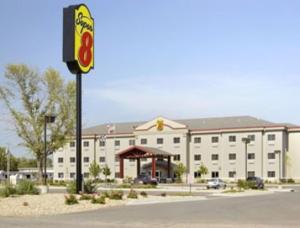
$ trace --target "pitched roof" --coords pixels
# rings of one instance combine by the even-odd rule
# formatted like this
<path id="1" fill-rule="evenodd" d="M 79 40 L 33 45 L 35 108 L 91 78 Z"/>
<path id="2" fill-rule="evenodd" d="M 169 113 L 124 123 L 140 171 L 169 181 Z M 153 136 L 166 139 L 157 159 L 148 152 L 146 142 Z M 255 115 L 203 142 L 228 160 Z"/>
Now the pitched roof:
<path id="1" fill-rule="evenodd" d="M 136 151 L 144 153 L 142 156 L 146 155 L 148 156 L 152 155 L 159 156 L 172 156 L 172 154 L 168 152 L 161 150 L 157 148 L 141 146 L 132 146 L 128 148 L 119 152 L 117 155 L 122 156 L 128 154 L 130 158 L 131 154 L 131 152 L 135 152 Z"/>
<path id="2" fill-rule="evenodd" d="M 187 119 L 173 120 L 187 126 L 189 130 L 197 130 L 218 129 L 239 128 L 262 127 L 272 127 L 279 126 L 294 127 L 297 125 L 287 124 L 283 124 L 275 123 L 261 119 L 256 118 L 251 116 L 237 116 L 233 117 L 223 117 L 207 118 Z M 134 129 L 138 126 L 147 122 L 148 121 L 142 121 L 140 122 L 133 122 L 115 123 L 111 123 L 99 125 L 92 127 L 83 129 L 83 134 L 86 135 L 101 134 L 105 135 L 108 134 L 108 128 L 111 127 L 114 134 L 118 134 L 133 133 Z"/>

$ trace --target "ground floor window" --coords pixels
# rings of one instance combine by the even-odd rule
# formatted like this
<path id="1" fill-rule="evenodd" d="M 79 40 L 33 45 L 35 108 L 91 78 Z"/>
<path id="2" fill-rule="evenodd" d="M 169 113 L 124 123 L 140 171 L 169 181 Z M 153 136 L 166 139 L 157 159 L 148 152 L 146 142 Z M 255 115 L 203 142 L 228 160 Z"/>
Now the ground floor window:
<path id="1" fill-rule="evenodd" d="M 119 178 L 120 177 L 120 173 L 119 172 L 115 172 L 115 178 Z"/>
<path id="2" fill-rule="evenodd" d="M 60 172 L 59 174 L 58 172 L 58 178 L 64 178 L 64 173 Z"/>
<path id="3" fill-rule="evenodd" d="M 270 178 L 274 178 L 275 176 L 275 171 L 268 171 L 268 177 Z"/>
<path id="4" fill-rule="evenodd" d="M 213 171 L 211 174 L 212 178 L 218 178 L 219 176 L 219 172 L 217 171 Z"/>
<path id="5" fill-rule="evenodd" d="M 89 178 L 89 173 L 84 173 L 84 178 Z"/>
<path id="6" fill-rule="evenodd" d="M 101 156 L 99 159 L 100 164 L 101 163 L 104 163 L 105 161 L 105 157 Z"/>
<path id="7" fill-rule="evenodd" d="M 253 171 L 248 171 L 248 173 L 247 177 L 254 177 L 255 176 L 255 172 Z"/>
<path id="8" fill-rule="evenodd" d="M 201 173 L 197 171 L 198 172 L 194 172 L 194 178 L 200 178 L 201 177 Z"/>
<path id="9" fill-rule="evenodd" d="M 180 161 L 180 154 L 176 154 L 175 156 L 174 154 L 173 160 L 176 161 Z"/>
<path id="10" fill-rule="evenodd" d="M 229 175 L 227 175 L 231 178 L 234 178 L 236 175 L 236 171 L 229 171 Z"/>
<path id="11" fill-rule="evenodd" d="M 71 179 L 75 178 L 75 173 L 73 172 L 71 173 L 70 174 L 70 178 L 73 178 Z"/>

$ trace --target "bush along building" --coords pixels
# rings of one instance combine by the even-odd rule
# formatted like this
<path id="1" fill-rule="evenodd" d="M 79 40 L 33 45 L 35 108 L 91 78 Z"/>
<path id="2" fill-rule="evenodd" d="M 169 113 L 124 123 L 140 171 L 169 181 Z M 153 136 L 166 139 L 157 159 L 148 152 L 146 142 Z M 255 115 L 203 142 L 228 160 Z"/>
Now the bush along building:
<path id="1" fill-rule="evenodd" d="M 178 164 L 182 163 L 186 168 L 187 175 L 184 175 L 184 179 L 189 175 L 194 182 L 199 178 L 207 179 L 216 177 L 233 181 L 251 176 L 258 176 L 270 181 L 277 181 L 281 179 L 293 179 L 300 182 L 300 125 L 274 123 L 248 116 L 237 116 L 239 117 L 208 118 L 173 120 L 161 117 L 145 122 L 139 122 L 104 124 L 84 129 L 82 140 L 82 175 L 86 178 L 90 178 L 89 169 L 91 163 L 95 161 L 102 167 L 107 165 L 111 172 L 109 179 L 129 177 L 135 178 L 138 173 L 145 173 L 162 181 L 175 176 L 174 172 Z M 72 139 L 65 146 L 54 153 L 54 180 L 73 180 L 76 176 L 76 141 Z M 208 172 L 203 176 L 199 171 L 200 166 L 205 166 Z M 99 173 L 99 178 L 104 179 L 104 175 Z"/>

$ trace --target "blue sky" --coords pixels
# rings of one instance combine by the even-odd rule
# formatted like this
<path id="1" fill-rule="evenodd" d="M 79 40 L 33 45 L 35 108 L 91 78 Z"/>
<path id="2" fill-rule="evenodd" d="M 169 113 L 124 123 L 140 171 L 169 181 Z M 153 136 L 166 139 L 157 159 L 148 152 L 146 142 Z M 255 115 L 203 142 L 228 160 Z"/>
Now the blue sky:
<path id="1" fill-rule="evenodd" d="M 300 1 L 252 0 L 163 0 L 147 0 L 50 1 L 12 0 L 1 2 L 0 72 L 3 75 L 5 65 L 9 63 L 26 63 L 42 72 L 48 67 L 53 67 L 59 70 L 66 80 L 73 80 L 74 76 L 70 74 L 62 60 L 62 8 L 71 4 L 84 3 L 88 5 L 95 20 L 95 69 L 83 77 L 83 121 L 84 127 L 107 122 L 118 122 L 136 120 L 147 120 L 161 115 L 170 118 L 186 118 L 241 115 L 250 115 L 276 122 L 288 122 L 300 124 L 300 89 L 300 28 Z M 7 121 L 0 121 L 0 145 L 9 144 L 17 154 L 26 154 L 24 148 L 18 147 L 16 139 L 8 129 Z M 6 120 L 4 107 L 0 106 L 1 114 Z"/>

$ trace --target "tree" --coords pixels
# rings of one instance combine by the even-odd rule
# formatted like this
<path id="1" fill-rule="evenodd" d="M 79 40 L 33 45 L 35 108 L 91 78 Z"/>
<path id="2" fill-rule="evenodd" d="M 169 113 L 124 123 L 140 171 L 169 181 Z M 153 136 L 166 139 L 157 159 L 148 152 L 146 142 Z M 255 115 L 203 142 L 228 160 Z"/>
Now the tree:
<path id="1" fill-rule="evenodd" d="M 202 162 L 198 170 L 199 174 L 200 172 L 200 177 L 204 176 L 202 175 L 207 175 L 208 173 L 208 169 Z"/>
<path id="2" fill-rule="evenodd" d="M 0 170 L 8 171 L 7 170 L 7 166 L 8 158 L 7 153 L 5 148 L 1 147 L 0 148 Z M 9 161 L 10 171 L 17 171 L 18 169 L 18 159 L 14 156 L 11 154 L 10 153 Z"/>
<path id="3" fill-rule="evenodd" d="M 37 162 L 38 174 L 38 179 L 42 181 L 43 165 L 43 161 L 44 157 L 52 153 L 64 145 L 69 136 L 73 135 L 75 123 L 75 94 L 76 90 L 74 81 L 65 82 L 57 71 L 53 69 L 49 69 L 41 74 L 25 65 L 10 64 L 6 66 L 3 82 L 0 88 L 0 100 L 2 100 L 11 116 L 13 120 L 16 133 L 22 140 L 25 147 L 31 151 Z M 45 115 L 55 114 L 56 118 L 55 123 L 48 125 L 52 136 L 47 141 L 47 150 L 45 154 L 44 149 L 44 143 L 43 138 Z"/>
<path id="4" fill-rule="evenodd" d="M 178 163 L 175 168 L 174 173 L 175 173 L 177 182 L 180 182 L 181 184 L 182 180 L 182 175 L 186 172 L 186 168 L 183 163 Z"/>
<path id="5" fill-rule="evenodd" d="M 94 179 L 95 180 L 98 176 L 100 174 L 101 170 L 100 166 L 97 164 L 95 160 L 94 159 L 93 163 L 90 164 L 89 171 L 91 175 Z"/>
<path id="6" fill-rule="evenodd" d="M 102 172 L 105 177 L 105 181 L 107 181 L 107 176 L 110 176 L 111 174 L 110 168 L 109 168 L 107 164 L 103 167 Z"/>

